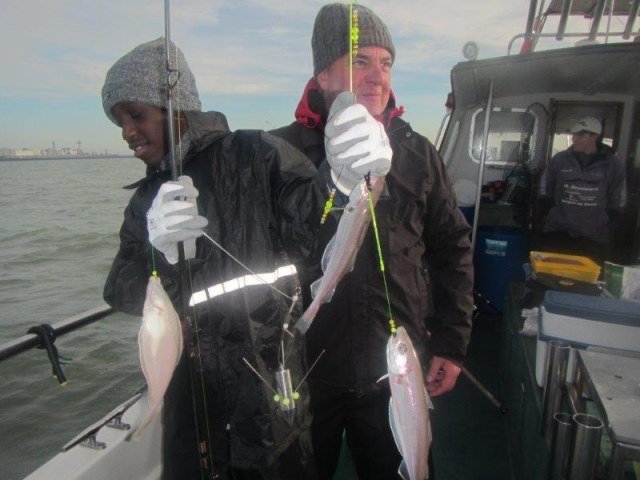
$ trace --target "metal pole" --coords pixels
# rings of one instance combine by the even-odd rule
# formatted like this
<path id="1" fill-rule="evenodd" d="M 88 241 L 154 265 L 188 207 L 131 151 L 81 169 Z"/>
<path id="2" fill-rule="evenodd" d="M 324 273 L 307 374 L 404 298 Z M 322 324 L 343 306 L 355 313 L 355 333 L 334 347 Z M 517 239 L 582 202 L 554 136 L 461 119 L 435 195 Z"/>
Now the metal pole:
<path id="1" fill-rule="evenodd" d="M 595 7 L 594 14 L 590 31 L 589 38 L 591 40 L 595 40 L 597 34 L 599 29 L 600 22 L 604 12 L 605 6 L 607 0 L 598 0 Z"/>
<path id="2" fill-rule="evenodd" d="M 623 38 L 626 39 L 630 38 L 634 23 L 640 9 L 640 0 L 633 0 L 630 10 L 626 25 L 624 31 Z"/>
<path id="3" fill-rule="evenodd" d="M 166 68 L 168 73 L 167 80 L 167 107 L 168 125 L 169 147 L 171 159 L 171 165 L 172 179 L 176 180 L 178 177 L 177 160 L 175 156 L 175 137 L 173 115 L 172 96 L 171 73 L 176 71 L 175 67 L 172 63 L 171 58 L 170 21 L 170 0 L 165 0 L 164 7 L 165 5 L 165 41 L 166 63 Z"/>
<path id="4" fill-rule="evenodd" d="M 556 340 L 549 341 L 547 360 L 547 364 L 545 382 L 543 394 L 543 399 L 541 423 L 541 431 L 547 441 L 551 439 L 552 428 L 553 424 L 553 417 L 560 409 L 562 399 L 563 387 L 565 381 L 569 354 L 571 348 L 569 344 L 565 342 Z"/>
<path id="5" fill-rule="evenodd" d="M 66 319 L 52 325 L 53 331 L 56 337 L 69 333 L 86 325 L 97 321 L 110 315 L 116 311 L 105 304 L 104 306 L 97 307 Z M 5 360 L 13 356 L 33 348 L 40 347 L 40 337 L 35 334 L 27 334 L 20 337 L 0 345 L 0 361 Z"/>
<path id="6" fill-rule="evenodd" d="M 484 125 L 482 153 L 478 172 L 476 197 L 475 201 L 471 245 L 473 251 L 475 251 L 475 246 L 480 210 L 481 192 L 487 153 L 490 117 L 493 106 L 493 98 L 494 80 L 491 79 L 485 114 Z"/>
<path id="7" fill-rule="evenodd" d="M 530 0 L 530 4 L 526 26 L 526 33 L 525 39 L 531 41 L 532 39 L 533 27 L 536 15 L 537 5 L 537 0 Z"/>
<path id="8" fill-rule="evenodd" d="M 571 452 L 573 431 L 573 417 L 570 413 L 559 412 L 554 415 L 554 428 L 552 440 L 549 480 L 565 480 L 566 476 L 569 458 Z"/>
<path id="9" fill-rule="evenodd" d="M 572 453 L 570 480 L 590 480 L 594 478 L 597 459 L 599 452 L 600 441 L 603 424 L 599 418 L 585 413 L 574 414 L 573 418 L 575 425 L 575 432 Z"/>
<path id="10" fill-rule="evenodd" d="M 561 11 L 558 28 L 556 35 L 556 40 L 562 40 L 566 29 L 568 18 L 569 17 L 572 3 L 572 0 L 564 0 L 562 6 Z"/>

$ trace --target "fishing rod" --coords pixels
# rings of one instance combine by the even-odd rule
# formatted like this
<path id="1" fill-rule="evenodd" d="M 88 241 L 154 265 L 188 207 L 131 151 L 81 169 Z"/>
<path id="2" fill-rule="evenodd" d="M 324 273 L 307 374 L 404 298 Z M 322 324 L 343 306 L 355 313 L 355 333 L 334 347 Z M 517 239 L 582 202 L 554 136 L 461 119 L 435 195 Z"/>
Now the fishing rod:
<path id="1" fill-rule="evenodd" d="M 178 242 L 179 291 L 181 292 L 182 308 L 182 321 L 185 326 L 185 331 L 189 372 L 193 405 L 197 444 L 196 448 L 199 455 L 199 464 L 201 479 L 213 479 L 218 477 L 214 472 L 211 437 L 209 427 L 204 383 L 199 345 L 197 320 L 195 316 L 195 309 L 190 308 L 189 301 L 192 288 L 190 274 L 189 265 L 185 257 L 183 242 Z M 164 0 L 165 46 L 167 78 L 167 114 L 171 175 L 173 181 L 178 180 L 178 161 L 176 157 L 173 100 L 173 88 L 180 82 L 177 66 L 172 63 L 171 52 L 170 0 Z M 179 123 L 179 113 L 175 120 Z M 182 167 L 182 158 L 180 158 L 180 167 Z"/>

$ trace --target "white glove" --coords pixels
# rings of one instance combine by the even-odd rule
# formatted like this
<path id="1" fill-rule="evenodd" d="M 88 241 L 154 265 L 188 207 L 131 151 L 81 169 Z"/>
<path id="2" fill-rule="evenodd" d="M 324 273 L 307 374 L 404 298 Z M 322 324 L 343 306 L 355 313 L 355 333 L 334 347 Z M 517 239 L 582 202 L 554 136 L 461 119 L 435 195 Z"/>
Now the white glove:
<path id="1" fill-rule="evenodd" d="M 385 176 L 391 168 L 392 151 L 389 140 L 382 124 L 373 118 L 363 105 L 355 103 L 355 96 L 347 91 L 338 95 L 331 106 L 325 131 L 325 152 L 331 168 L 332 179 L 341 192 L 348 195 L 367 173 L 377 176 Z"/>
<path id="2" fill-rule="evenodd" d="M 184 242 L 184 252 L 187 259 L 195 257 L 196 249 L 195 240 L 204 233 L 202 229 L 208 224 L 208 220 L 198 214 L 196 203 L 198 192 L 194 186 L 191 178 L 187 176 L 180 176 L 177 181 L 169 181 L 163 184 L 158 191 L 147 214 L 147 227 L 149 235 L 149 240 L 153 247 L 162 252 L 169 263 L 173 265 L 178 262 L 178 242 Z"/>

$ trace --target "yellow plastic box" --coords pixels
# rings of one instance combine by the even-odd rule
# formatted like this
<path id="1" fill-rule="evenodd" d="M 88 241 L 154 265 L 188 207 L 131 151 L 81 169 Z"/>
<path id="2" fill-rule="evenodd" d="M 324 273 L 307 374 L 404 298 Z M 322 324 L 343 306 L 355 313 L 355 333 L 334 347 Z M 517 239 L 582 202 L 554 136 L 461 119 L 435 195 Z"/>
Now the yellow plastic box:
<path id="1" fill-rule="evenodd" d="M 533 268 L 536 273 L 544 273 L 595 284 L 600 274 L 601 267 L 587 257 L 547 252 L 530 251 L 530 258 Z"/>

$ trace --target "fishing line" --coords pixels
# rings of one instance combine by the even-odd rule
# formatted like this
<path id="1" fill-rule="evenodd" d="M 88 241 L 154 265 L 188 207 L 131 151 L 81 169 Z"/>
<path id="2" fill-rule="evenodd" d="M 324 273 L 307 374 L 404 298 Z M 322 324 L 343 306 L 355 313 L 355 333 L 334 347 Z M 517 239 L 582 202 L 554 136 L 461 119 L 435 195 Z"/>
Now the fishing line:
<path id="1" fill-rule="evenodd" d="M 392 334 L 396 332 L 396 327 L 392 312 L 391 303 L 387 280 L 385 270 L 385 266 L 382 252 L 379 232 L 375 210 L 371 194 L 369 193 L 368 197 L 375 239 L 380 271 L 382 275 L 388 312 L 390 330 Z M 350 14 L 350 19 L 349 38 L 350 46 L 349 50 L 350 56 L 349 66 L 350 84 L 350 92 L 353 93 L 353 58 L 358 55 L 359 45 L 359 28 L 358 11 L 353 9 L 353 1 L 349 2 Z M 369 192 L 372 190 L 370 182 L 370 174 L 366 174 L 364 178 Z"/>
<path id="2" fill-rule="evenodd" d="M 395 333 L 397 329 L 393 317 L 390 296 L 386 277 L 385 268 L 382 252 L 380 239 L 375 210 L 371 194 L 369 193 L 368 198 L 376 244 L 380 271 L 382 275 L 387 303 L 390 330 L 391 334 Z M 368 191 L 371 192 L 372 188 L 370 182 L 370 173 L 365 176 Z"/>
<path id="3" fill-rule="evenodd" d="M 350 84 L 349 91 L 353 94 L 353 67 L 354 47 L 355 43 L 357 49 L 358 37 L 358 29 L 354 30 L 354 16 L 353 3 L 351 0 L 349 3 L 349 80 Z M 356 20 L 357 18 L 357 10 L 356 12 Z"/>
<path id="4" fill-rule="evenodd" d="M 349 53 L 348 59 L 349 69 L 349 92 L 353 94 L 354 93 L 353 84 L 353 60 L 358 51 L 359 33 L 358 10 L 353 8 L 353 1 L 349 1 L 349 29 L 348 33 Z M 333 209 L 333 204 L 336 194 L 336 187 L 332 187 L 327 200 L 326 200 L 320 222 L 321 225 L 325 223 L 328 216 Z M 336 183 L 339 182 L 343 167 L 342 165 L 336 179 Z"/>
<path id="5" fill-rule="evenodd" d="M 291 297 L 275 287 L 243 263 L 205 232 L 203 232 L 203 236 L 206 238 L 214 245 L 222 251 L 244 269 L 263 283 L 270 288 L 291 301 L 295 303 L 295 299 Z"/>

